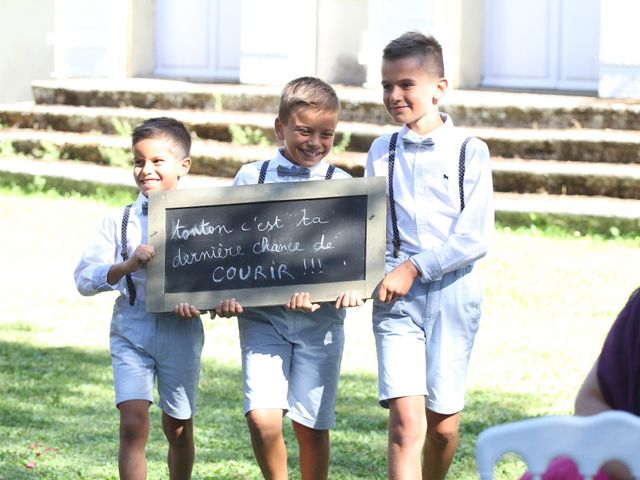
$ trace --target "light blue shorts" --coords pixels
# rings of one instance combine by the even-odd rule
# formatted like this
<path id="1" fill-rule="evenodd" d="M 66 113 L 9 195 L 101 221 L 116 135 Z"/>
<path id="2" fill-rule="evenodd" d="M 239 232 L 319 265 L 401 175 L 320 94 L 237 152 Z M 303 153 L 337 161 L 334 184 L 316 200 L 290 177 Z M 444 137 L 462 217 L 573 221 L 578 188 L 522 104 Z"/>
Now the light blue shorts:
<path id="1" fill-rule="evenodd" d="M 379 401 L 382 406 L 388 407 L 388 400 L 401 397 L 426 395 L 426 406 L 429 410 L 443 414 L 452 414 L 463 410 L 468 364 L 481 313 L 482 286 L 472 264 L 453 272 L 447 273 L 440 280 L 428 282 L 416 280 L 406 296 L 388 304 L 375 301 L 373 308 L 373 328 L 378 356 Z M 387 273 L 409 257 L 402 252 L 399 259 L 387 254 L 386 261 Z"/>
<path id="2" fill-rule="evenodd" d="M 158 406 L 168 415 L 177 419 L 189 419 L 195 415 L 201 356 L 204 340 L 203 326 L 200 319 L 182 320 L 171 314 L 147 314 L 144 310 L 144 305 L 130 307 L 120 301 L 111 320 L 110 345 L 114 377 L 116 405 L 128 400 L 146 400 L 152 403 L 154 381 L 157 375 L 159 401 Z"/>
<path id="3" fill-rule="evenodd" d="M 293 312 L 281 307 L 269 307 L 257 309 L 247 309 L 238 319 L 243 369 L 244 413 L 258 409 L 281 409 L 294 421 L 310 428 L 324 430 L 332 428 L 335 423 L 335 408 L 344 340 L 343 326 L 345 315 L 344 309 L 336 310 L 332 304 L 324 303 L 318 311 L 311 313 Z"/>

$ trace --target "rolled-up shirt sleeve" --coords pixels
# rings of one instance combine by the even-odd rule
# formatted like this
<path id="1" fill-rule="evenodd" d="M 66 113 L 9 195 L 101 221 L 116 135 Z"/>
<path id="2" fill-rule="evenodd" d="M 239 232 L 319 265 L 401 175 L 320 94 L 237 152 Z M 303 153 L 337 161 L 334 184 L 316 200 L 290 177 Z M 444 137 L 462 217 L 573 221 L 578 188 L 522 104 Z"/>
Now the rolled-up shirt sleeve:
<path id="1" fill-rule="evenodd" d="M 118 285 L 117 283 L 112 285 L 107 282 L 107 275 L 111 266 L 116 262 L 117 256 L 118 242 L 117 238 L 118 232 L 118 226 L 114 220 L 113 216 L 108 216 L 102 222 L 97 231 L 83 253 L 74 271 L 74 276 L 76 287 L 79 293 L 85 296 L 90 296 L 102 292 L 116 290 Z"/>

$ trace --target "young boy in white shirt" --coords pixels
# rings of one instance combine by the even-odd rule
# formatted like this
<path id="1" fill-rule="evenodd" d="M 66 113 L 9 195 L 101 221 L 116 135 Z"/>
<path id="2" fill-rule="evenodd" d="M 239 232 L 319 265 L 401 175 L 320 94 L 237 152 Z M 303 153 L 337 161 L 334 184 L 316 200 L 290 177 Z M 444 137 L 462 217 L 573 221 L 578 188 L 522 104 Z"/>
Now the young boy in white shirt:
<path id="1" fill-rule="evenodd" d="M 121 294 L 115 301 L 110 330 L 110 343 L 115 389 L 115 401 L 120 413 L 119 473 L 122 479 L 146 479 L 146 444 L 150 428 L 149 407 L 153 400 L 154 377 L 158 381 L 159 406 L 162 410 L 162 427 L 169 444 L 168 455 L 169 479 L 190 479 L 195 453 L 193 434 L 193 425 L 204 335 L 200 317 L 185 321 L 173 313 L 159 314 L 146 313 L 146 265 L 155 255 L 154 248 L 147 244 L 147 196 L 150 191 L 175 189 L 180 178 L 188 173 L 191 165 L 190 153 L 191 139 L 183 124 L 171 118 L 162 117 L 147 120 L 132 132 L 132 145 L 134 160 L 133 175 L 140 192 L 137 199 L 130 206 L 113 210 L 104 220 L 80 259 L 74 273 L 77 290 L 84 296 L 115 290 Z"/>
<path id="2" fill-rule="evenodd" d="M 288 480 L 287 454 L 282 431 L 282 418 L 284 414 L 291 419 L 299 447 L 301 478 L 305 480 L 324 480 L 328 478 L 329 462 L 329 429 L 335 425 L 335 409 L 340 367 L 344 342 L 343 324 L 345 316 L 343 307 L 358 306 L 363 303 L 359 292 L 349 291 L 341 294 L 335 303 L 313 303 L 307 292 L 295 292 L 286 306 L 278 307 L 244 308 L 233 299 L 222 300 L 216 308 L 216 313 L 224 317 L 238 316 L 242 358 L 244 393 L 244 410 L 250 432 L 253 450 L 264 477 L 273 480 Z M 349 174 L 325 161 L 332 148 L 340 109 L 339 100 L 333 88 L 321 80 L 313 77 L 300 77 L 289 82 L 282 91 L 278 116 L 275 120 L 276 137 L 285 144 L 273 159 L 243 165 L 235 177 L 233 185 L 324 180 L 334 178 L 350 178 Z M 187 318 L 201 313 L 189 304 L 179 304 L 178 311 Z"/>
<path id="3" fill-rule="evenodd" d="M 393 120 L 403 125 L 398 133 L 377 138 L 369 150 L 365 175 L 387 177 L 388 202 L 386 276 L 380 284 L 373 308 L 373 326 L 378 356 L 379 398 L 381 405 L 390 408 L 388 430 L 388 477 L 394 479 L 444 479 L 458 444 L 459 412 L 463 409 L 468 361 L 479 322 L 482 290 L 474 265 L 476 260 L 484 256 L 494 228 L 493 193 L 489 151 L 485 143 L 454 128 L 451 117 L 439 111 L 438 104 L 447 90 L 441 46 L 435 39 L 416 32 L 408 32 L 390 42 L 384 49 L 382 64 L 383 103 Z"/>

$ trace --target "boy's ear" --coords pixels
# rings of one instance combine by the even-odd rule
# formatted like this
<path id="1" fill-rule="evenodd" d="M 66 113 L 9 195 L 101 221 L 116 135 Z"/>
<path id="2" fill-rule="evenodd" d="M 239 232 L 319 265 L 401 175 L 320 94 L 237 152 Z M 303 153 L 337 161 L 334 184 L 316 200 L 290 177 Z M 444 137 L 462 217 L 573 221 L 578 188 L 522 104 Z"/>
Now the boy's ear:
<path id="1" fill-rule="evenodd" d="M 178 178 L 179 178 L 186 175 L 189 171 L 192 164 L 192 161 L 190 157 L 186 157 L 180 162 L 179 173 Z"/>
<path id="2" fill-rule="evenodd" d="M 279 141 L 283 141 L 284 139 L 284 131 L 283 133 L 284 126 L 281 121 L 279 117 L 276 117 L 274 123 L 274 128 L 276 136 L 276 137 Z"/>
<path id="3" fill-rule="evenodd" d="M 444 77 L 439 79 L 436 83 L 436 88 L 433 99 L 433 103 L 436 104 L 444 97 L 448 88 L 448 80 Z"/>

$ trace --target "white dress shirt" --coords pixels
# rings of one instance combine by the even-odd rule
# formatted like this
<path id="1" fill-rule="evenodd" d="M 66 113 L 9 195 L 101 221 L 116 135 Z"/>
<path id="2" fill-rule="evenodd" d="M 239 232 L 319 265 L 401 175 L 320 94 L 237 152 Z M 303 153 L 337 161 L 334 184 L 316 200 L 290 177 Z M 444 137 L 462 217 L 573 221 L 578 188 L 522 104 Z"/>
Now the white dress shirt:
<path id="1" fill-rule="evenodd" d="M 120 207 L 112 210 L 104 219 L 87 247 L 83 253 L 74 273 L 77 290 L 83 295 L 90 296 L 101 292 L 116 290 L 128 300 L 129 294 L 124 275 L 116 284 L 112 285 L 107 282 L 107 274 L 112 265 L 123 261 L 121 254 L 122 250 L 121 234 L 123 213 L 124 208 Z M 141 192 L 131 207 L 127 229 L 127 247 L 129 258 L 137 246 L 147 241 L 147 216 L 142 214 L 142 204 L 148 200 Z M 142 268 L 131 274 L 136 290 L 136 303 L 144 304 L 146 293 L 146 268 Z"/>
<path id="2" fill-rule="evenodd" d="M 309 178 L 288 176 L 279 176 L 277 172 L 277 166 L 283 166 L 288 168 L 295 165 L 283 156 L 284 149 L 280 148 L 276 157 L 270 160 L 264 183 L 292 182 L 312 180 L 324 180 L 330 164 L 323 159 L 323 160 L 310 169 Z M 241 185 L 258 184 L 260 169 L 264 161 L 259 161 L 243 165 L 237 173 L 233 181 L 233 185 Z M 351 175 L 341 169 L 336 167 L 332 178 L 337 179 L 351 178 Z"/>
<path id="3" fill-rule="evenodd" d="M 461 212 L 458 178 L 459 160 L 461 146 L 468 133 L 454 127 L 451 118 L 445 114 L 441 114 L 444 123 L 429 134 L 421 137 L 433 139 L 433 146 L 404 145 L 403 137 L 419 140 L 419 136 L 405 125 L 399 131 L 395 160 L 393 185 L 401 250 L 411 255 L 411 259 L 421 273 L 423 281 L 438 280 L 444 273 L 456 270 L 475 261 L 485 255 L 494 230 L 493 190 L 489 151 L 485 143 L 474 137 L 466 146 L 466 170 L 464 176 L 465 209 Z M 387 176 L 389 146 L 391 135 L 385 135 L 374 140 L 368 154 L 365 176 Z M 387 249 L 393 252 L 393 234 L 391 217 L 387 214 Z"/>

